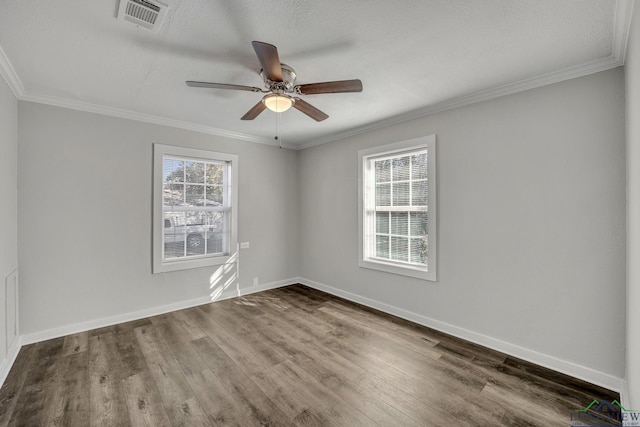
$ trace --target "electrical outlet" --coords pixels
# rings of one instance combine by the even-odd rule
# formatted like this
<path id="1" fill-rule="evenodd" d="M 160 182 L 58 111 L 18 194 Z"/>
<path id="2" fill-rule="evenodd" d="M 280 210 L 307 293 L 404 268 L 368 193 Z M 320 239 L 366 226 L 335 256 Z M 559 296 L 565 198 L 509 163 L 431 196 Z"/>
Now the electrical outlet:
<path id="1" fill-rule="evenodd" d="M 253 286 L 257 286 L 259 283 L 259 279 L 256 277 L 254 277 L 253 280 Z"/>
<path id="2" fill-rule="evenodd" d="M 240 244 L 240 248 L 242 249 L 246 249 L 250 248 L 250 242 L 241 242 Z"/>

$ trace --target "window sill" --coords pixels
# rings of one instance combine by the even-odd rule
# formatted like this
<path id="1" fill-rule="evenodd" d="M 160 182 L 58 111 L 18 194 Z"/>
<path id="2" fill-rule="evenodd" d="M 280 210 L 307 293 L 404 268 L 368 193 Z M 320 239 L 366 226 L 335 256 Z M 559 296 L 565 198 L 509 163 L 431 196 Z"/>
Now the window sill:
<path id="1" fill-rule="evenodd" d="M 360 260 L 359 265 L 362 268 L 372 269 L 389 273 L 406 276 L 429 281 L 437 281 L 435 272 L 429 271 L 425 268 L 403 264 L 398 264 L 390 262 L 389 263 L 381 261 L 365 260 Z"/>
<path id="2" fill-rule="evenodd" d="M 159 262 L 154 265 L 153 273 L 161 273 L 196 268 L 220 265 L 236 262 L 235 256 L 231 255 L 224 255 L 226 256 L 206 257 L 195 259 L 178 260 L 165 262 Z"/>

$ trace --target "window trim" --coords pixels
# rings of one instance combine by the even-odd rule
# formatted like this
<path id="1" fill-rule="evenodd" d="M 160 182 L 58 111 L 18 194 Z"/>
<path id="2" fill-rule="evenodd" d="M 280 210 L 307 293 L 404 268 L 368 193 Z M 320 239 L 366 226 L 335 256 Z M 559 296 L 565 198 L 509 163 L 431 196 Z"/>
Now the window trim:
<path id="1" fill-rule="evenodd" d="M 437 204 L 436 161 L 436 135 L 430 135 L 413 139 L 371 148 L 358 151 L 358 263 L 359 267 L 383 271 L 389 273 L 407 276 L 430 281 L 437 281 Z M 366 168 L 371 158 L 376 158 L 418 150 L 426 148 L 428 150 L 427 161 L 427 176 L 429 189 L 427 203 L 429 213 L 427 231 L 429 238 L 428 266 L 424 267 L 388 260 L 375 259 L 367 255 L 367 245 L 371 243 L 367 237 L 367 200 L 365 176 Z"/>
<path id="2" fill-rule="evenodd" d="M 225 264 L 236 258 L 237 247 L 238 203 L 238 156 L 234 154 L 223 153 L 205 150 L 159 144 L 155 143 L 153 147 L 153 189 L 152 212 L 152 270 L 153 274 L 180 270 Z M 229 162 L 228 184 L 226 190 L 229 197 L 229 223 L 230 232 L 228 249 L 230 253 L 226 255 L 200 256 L 191 259 L 166 261 L 162 260 L 163 248 L 164 218 L 163 213 L 163 156 L 175 156 L 189 158 L 196 160 L 208 160 Z"/>

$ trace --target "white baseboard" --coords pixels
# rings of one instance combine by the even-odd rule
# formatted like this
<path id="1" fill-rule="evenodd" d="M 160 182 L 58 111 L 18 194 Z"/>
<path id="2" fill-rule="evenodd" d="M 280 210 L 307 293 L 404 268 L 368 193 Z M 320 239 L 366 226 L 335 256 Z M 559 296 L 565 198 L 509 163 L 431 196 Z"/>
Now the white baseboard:
<path id="1" fill-rule="evenodd" d="M 479 333 L 462 328 L 415 313 L 384 303 L 358 295 L 304 278 L 298 278 L 298 282 L 310 287 L 381 311 L 445 333 L 492 349 L 544 367 L 591 383 L 621 393 L 623 386 L 623 379 L 571 362 L 567 361 L 510 343 Z"/>
<path id="2" fill-rule="evenodd" d="M 20 338 L 14 340 L 10 348 L 8 349 L 7 356 L 0 364 L 0 387 L 3 385 L 17 357 L 22 345 Z"/>
<path id="3" fill-rule="evenodd" d="M 202 297 L 193 299 L 127 313 L 54 328 L 22 335 L 21 340 L 22 344 L 25 345 L 99 328 L 149 317 L 213 302 L 250 294 L 293 284 L 297 283 L 298 278 L 292 278 L 240 289 L 229 289 L 212 299 L 210 296 Z"/>

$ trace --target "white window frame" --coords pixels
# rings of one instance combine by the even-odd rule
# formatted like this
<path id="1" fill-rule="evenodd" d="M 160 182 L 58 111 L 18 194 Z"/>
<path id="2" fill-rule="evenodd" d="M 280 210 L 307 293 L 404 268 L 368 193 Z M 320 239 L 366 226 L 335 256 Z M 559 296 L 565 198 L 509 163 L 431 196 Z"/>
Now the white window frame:
<path id="1" fill-rule="evenodd" d="M 436 201 L 437 197 L 436 174 L 436 135 L 427 136 L 363 150 L 358 151 L 358 229 L 359 249 L 358 258 L 360 267 L 432 281 L 437 281 L 437 210 Z M 375 251 L 375 172 L 372 165 L 375 159 L 403 154 L 425 149 L 427 150 L 428 210 L 428 223 L 427 227 L 428 239 L 428 265 L 424 266 L 374 257 Z"/>
<path id="2" fill-rule="evenodd" d="M 159 273 L 225 264 L 236 258 L 237 245 L 238 205 L 238 156 L 233 154 L 158 144 L 153 144 L 153 151 L 154 160 L 153 167 L 153 234 L 153 273 Z M 179 259 L 163 261 L 163 239 L 164 227 L 163 204 L 163 160 L 165 156 L 173 156 L 200 161 L 218 161 L 227 162 L 229 166 L 225 187 L 225 195 L 229 197 L 228 223 L 229 231 L 228 252 L 222 255 L 218 254 L 206 255 L 185 259 Z"/>

